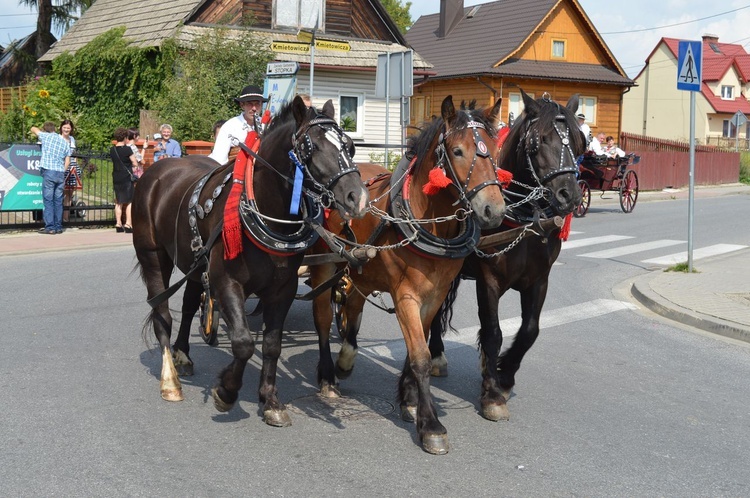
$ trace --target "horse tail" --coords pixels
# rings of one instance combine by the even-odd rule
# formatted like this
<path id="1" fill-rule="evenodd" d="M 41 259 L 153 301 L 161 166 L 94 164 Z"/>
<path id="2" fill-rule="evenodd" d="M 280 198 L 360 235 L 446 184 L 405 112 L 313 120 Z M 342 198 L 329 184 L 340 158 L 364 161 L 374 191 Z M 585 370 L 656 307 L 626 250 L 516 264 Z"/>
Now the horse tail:
<path id="1" fill-rule="evenodd" d="M 453 316 L 453 306 L 456 300 L 458 293 L 458 289 L 461 282 L 461 278 L 459 274 L 452 282 L 447 295 L 441 306 L 437 316 L 439 317 L 442 334 L 443 336 L 449 328 L 456 333 L 458 331 L 453 327 L 451 323 Z"/>

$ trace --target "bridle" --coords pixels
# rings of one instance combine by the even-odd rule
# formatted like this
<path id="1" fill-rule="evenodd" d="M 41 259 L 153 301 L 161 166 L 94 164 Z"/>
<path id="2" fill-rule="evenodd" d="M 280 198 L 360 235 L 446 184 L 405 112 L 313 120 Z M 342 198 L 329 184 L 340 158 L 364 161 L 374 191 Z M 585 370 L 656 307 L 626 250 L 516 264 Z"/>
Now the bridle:
<path id="1" fill-rule="evenodd" d="M 463 207 L 469 211 L 471 210 L 470 202 L 482 189 L 492 185 L 496 185 L 502 189 L 501 185 L 496 176 L 491 180 L 486 181 L 476 186 L 470 190 L 467 190 L 478 157 L 488 158 L 496 171 L 499 168 L 494 159 L 490 154 L 487 145 L 480 135 L 478 130 L 481 129 L 488 131 L 484 124 L 478 121 L 472 119 L 466 125 L 459 128 L 454 128 L 440 134 L 439 138 L 439 142 L 435 150 L 437 157 L 437 161 L 436 166 L 446 169 L 454 181 L 450 184 L 457 189 L 459 198 L 456 204 L 461 203 Z M 465 180 L 463 182 L 459 179 L 455 169 L 448 156 L 446 148 L 446 139 L 452 134 L 465 130 L 470 129 L 474 138 L 475 148 L 475 152 Z"/>
<path id="2" fill-rule="evenodd" d="M 562 144 L 560 157 L 557 168 L 540 178 L 534 166 L 533 161 L 539 151 L 540 145 L 540 138 L 537 128 L 531 129 L 532 125 L 536 123 L 539 118 L 534 118 L 527 123 L 524 135 L 519 142 L 518 147 L 525 147 L 525 157 L 528 168 L 539 186 L 546 187 L 546 183 L 555 177 L 564 174 L 578 174 L 578 167 L 576 163 L 576 156 L 571 147 L 570 130 L 566 123 L 566 117 L 562 114 L 557 114 L 553 123 L 553 127 L 560 139 Z M 565 129 L 564 132 L 557 123 L 563 123 Z M 566 155 L 570 162 L 568 166 L 565 165 Z"/>

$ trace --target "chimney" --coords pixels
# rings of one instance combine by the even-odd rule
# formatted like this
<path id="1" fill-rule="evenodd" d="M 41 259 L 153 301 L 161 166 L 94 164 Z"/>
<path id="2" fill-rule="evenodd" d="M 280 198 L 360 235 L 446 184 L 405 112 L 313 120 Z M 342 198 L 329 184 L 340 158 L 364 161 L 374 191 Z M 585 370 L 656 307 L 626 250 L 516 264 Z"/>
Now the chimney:
<path id="1" fill-rule="evenodd" d="M 718 35 L 706 33 L 707 34 L 702 35 L 702 38 L 703 42 L 709 42 L 718 43 L 719 37 Z"/>
<path id="2" fill-rule="evenodd" d="M 464 0 L 440 0 L 440 12 L 438 32 L 438 37 L 443 38 L 448 35 L 463 17 L 464 11 Z"/>

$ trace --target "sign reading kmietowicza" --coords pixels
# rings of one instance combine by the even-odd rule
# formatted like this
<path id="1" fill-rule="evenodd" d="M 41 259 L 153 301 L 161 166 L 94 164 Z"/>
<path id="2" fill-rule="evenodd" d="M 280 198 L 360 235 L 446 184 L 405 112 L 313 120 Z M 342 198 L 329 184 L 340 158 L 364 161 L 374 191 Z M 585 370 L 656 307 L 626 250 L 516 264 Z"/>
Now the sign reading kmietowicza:
<path id="1" fill-rule="evenodd" d="M 692 41 L 680 40 L 678 44 L 677 87 L 678 90 L 696 91 L 701 91 L 702 73 L 702 41 Z"/>
<path id="2" fill-rule="evenodd" d="M 0 210 L 4 211 L 13 210 L 29 210 L 42 209 L 43 205 L 42 196 L 42 178 L 39 171 L 39 165 L 41 157 L 41 146 L 37 144 L 1 144 L 0 149 Z"/>

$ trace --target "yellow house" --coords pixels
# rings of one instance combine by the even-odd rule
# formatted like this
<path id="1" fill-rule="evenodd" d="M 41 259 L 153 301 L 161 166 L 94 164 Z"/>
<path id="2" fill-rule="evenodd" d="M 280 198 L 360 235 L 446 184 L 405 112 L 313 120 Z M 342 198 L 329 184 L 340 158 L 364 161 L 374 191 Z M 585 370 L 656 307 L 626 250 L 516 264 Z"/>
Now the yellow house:
<path id="1" fill-rule="evenodd" d="M 623 113 L 622 130 L 626 132 L 658 138 L 677 140 L 688 140 L 690 135 L 689 121 L 690 111 L 690 92 L 677 89 L 677 61 L 679 40 L 671 38 L 662 38 L 648 57 L 645 66 L 635 78 L 636 86 L 623 96 Z M 720 43 L 716 35 L 703 35 L 702 40 L 702 74 L 701 91 L 696 93 L 695 137 L 697 141 L 706 144 L 733 145 L 737 134 L 732 118 L 738 110 L 750 118 L 750 103 L 747 98 L 750 87 L 750 56 L 740 44 Z M 750 138 L 750 126 L 746 123 L 739 128 L 739 139 Z"/>

